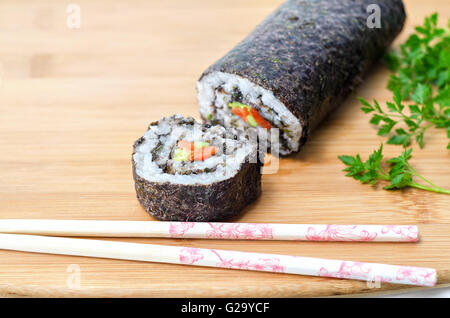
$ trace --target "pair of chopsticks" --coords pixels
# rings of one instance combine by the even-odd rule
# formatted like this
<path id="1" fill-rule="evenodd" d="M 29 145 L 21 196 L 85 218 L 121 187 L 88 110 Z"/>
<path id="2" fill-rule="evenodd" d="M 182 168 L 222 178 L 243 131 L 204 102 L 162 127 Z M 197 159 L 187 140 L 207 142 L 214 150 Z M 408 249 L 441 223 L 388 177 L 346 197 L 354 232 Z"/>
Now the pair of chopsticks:
<path id="1" fill-rule="evenodd" d="M 418 226 L 400 225 L 331 225 L 297 224 L 233 223 L 125 221 L 39 220 L 0 220 L 0 249 L 31 252 L 141 261 L 250 270 L 330 277 L 423 286 L 434 286 L 436 282 L 436 273 L 434 269 L 416 267 L 334 260 L 294 256 L 186 247 L 65 238 L 49 236 L 110 237 L 152 237 L 248 240 L 287 240 L 310 241 L 418 242 Z"/>

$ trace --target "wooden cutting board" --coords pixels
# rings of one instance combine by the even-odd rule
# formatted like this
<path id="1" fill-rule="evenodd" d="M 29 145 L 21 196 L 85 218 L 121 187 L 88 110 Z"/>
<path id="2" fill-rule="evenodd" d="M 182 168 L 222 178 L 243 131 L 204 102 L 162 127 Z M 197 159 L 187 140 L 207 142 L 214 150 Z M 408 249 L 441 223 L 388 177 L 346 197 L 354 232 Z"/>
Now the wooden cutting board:
<path id="1" fill-rule="evenodd" d="M 0 60 L 1 64 L 0 109 L 0 218 L 143 220 L 153 221 L 136 200 L 131 172 L 131 145 L 146 129 L 149 122 L 176 113 L 198 117 L 195 82 L 204 69 L 230 49 L 279 4 L 282 0 L 170 1 L 98 1 L 77 0 L 81 10 L 81 28 L 68 29 L 66 6 L 59 1 L 28 1 L 4 0 L 0 5 Z M 149 239 L 120 239 L 124 241 L 262 252 L 407 265 L 435 267 L 439 274 L 438 288 L 450 284 L 450 196 L 409 189 L 391 192 L 359 183 L 344 176 L 337 155 L 361 153 L 364 158 L 384 140 L 368 122 L 369 118 L 360 111 L 356 96 L 385 101 L 392 97 L 385 87 L 389 73 L 381 63 L 356 93 L 318 129 L 300 154 L 280 161 L 279 173 L 263 176 L 263 196 L 236 221 L 249 222 L 366 224 L 419 224 L 421 243 L 343 243 L 228 241 Z M 0 251 L 0 296 L 71 296 L 116 297 L 139 296 L 184 297 L 202 296 L 259 297 L 355 295 L 365 293 L 378 293 L 408 288 L 404 286 L 384 284 L 372 287 L 363 282 L 313 277 L 113 260 Z M 449 153 L 445 148 L 447 142 L 444 131 L 432 130 L 426 134 L 424 150 L 415 148 L 412 163 L 419 172 L 443 187 L 450 187 Z M 424 16 L 438 10 L 442 25 L 450 16 L 450 3 L 446 0 L 407 0 L 408 22 L 398 41 L 404 41 L 415 25 L 421 23 Z M 402 148 L 386 145 L 387 156 L 397 156 Z M 79 270 L 80 285 L 72 283 Z"/>

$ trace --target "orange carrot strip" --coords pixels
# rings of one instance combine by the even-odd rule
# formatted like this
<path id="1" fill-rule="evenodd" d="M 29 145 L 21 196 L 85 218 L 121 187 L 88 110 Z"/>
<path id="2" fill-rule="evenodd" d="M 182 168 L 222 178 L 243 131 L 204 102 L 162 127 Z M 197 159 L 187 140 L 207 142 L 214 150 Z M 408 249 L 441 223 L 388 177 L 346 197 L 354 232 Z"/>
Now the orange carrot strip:
<path id="1" fill-rule="evenodd" d="M 239 116 L 244 122 L 247 122 L 247 117 L 249 114 L 248 110 L 245 108 L 236 107 L 232 108 L 232 113 Z"/>
<path id="2" fill-rule="evenodd" d="M 256 109 L 252 108 L 250 108 L 250 111 L 253 117 L 260 127 L 264 128 L 268 130 L 273 127 L 272 126 L 269 122 L 262 117 Z"/>
<path id="3" fill-rule="evenodd" d="M 204 160 L 210 157 L 216 153 L 216 147 L 214 146 L 207 146 L 203 148 L 202 149 L 202 160 Z"/>
<path id="4" fill-rule="evenodd" d="M 210 157 L 216 153 L 216 147 L 212 146 L 207 146 L 200 148 L 195 149 L 194 144 L 194 142 L 190 142 L 185 140 L 180 140 L 178 143 L 178 147 L 184 150 L 189 152 L 188 159 L 190 161 L 202 161 Z"/>
<path id="5" fill-rule="evenodd" d="M 204 148 L 199 148 L 201 149 L 196 149 L 191 153 L 192 161 L 194 160 L 197 161 L 203 161 L 203 157 L 202 150 Z"/>
<path id="6" fill-rule="evenodd" d="M 187 151 L 193 151 L 194 149 L 194 142 L 190 142 L 185 140 L 181 140 L 179 141 L 178 142 L 178 147 Z"/>

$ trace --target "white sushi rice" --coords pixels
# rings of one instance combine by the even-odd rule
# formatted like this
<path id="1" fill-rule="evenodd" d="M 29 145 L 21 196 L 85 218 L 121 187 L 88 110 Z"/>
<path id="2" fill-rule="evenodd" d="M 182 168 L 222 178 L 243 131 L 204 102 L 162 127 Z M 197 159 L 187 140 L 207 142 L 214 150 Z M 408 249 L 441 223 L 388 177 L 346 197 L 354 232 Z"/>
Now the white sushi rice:
<path id="1" fill-rule="evenodd" d="M 136 146 L 133 157 L 137 175 L 151 182 L 179 184 L 185 185 L 200 184 L 205 185 L 231 178 L 238 173 L 242 163 L 251 160 L 256 161 L 256 155 L 257 145 L 246 138 L 243 132 L 239 132 L 233 129 L 226 129 L 221 126 L 214 126 L 202 132 L 202 126 L 191 118 L 191 123 L 183 123 L 184 118 L 179 114 L 159 120 L 157 125 L 150 126 L 148 131 L 144 134 L 142 142 Z M 180 139 L 192 142 L 199 141 L 205 141 L 216 147 L 217 153 L 202 161 L 175 162 L 171 157 Z M 223 144 L 227 145 L 224 153 Z M 237 136 L 235 140 L 231 134 Z M 194 171 L 207 171 L 199 173 Z"/>
<path id="2" fill-rule="evenodd" d="M 218 120 L 219 123 L 227 127 L 235 127 L 241 129 L 249 128 L 248 124 L 232 113 L 228 103 L 233 101 L 232 93 L 237 88 L 242 95 L 242 104 L 259 105 L 259 113 L 274 126 L 280 128 L 280 137 L 284 139 L 286 147 L 280 147 L 280 153 L 284 155 L 298 151 L 300 139 L 302 134 L 302 128 L 300 122 L 287 108 L 281 101 L 274 96 L 272 92 L 261 87 L 238 75 L 221 72 L 212 72 L 201 79 L 197 84 L 198 100 L 202 117 L 211 120 Z"/>

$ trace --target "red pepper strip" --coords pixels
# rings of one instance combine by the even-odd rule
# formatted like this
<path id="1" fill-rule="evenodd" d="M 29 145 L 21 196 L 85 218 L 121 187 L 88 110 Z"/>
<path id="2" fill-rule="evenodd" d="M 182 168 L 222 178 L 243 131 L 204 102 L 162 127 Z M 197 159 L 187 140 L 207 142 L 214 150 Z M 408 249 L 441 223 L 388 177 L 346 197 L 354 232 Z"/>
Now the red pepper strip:
<path id="1" fill-rule="evenodd" d="M 250 108 L 250 110 L 251 114 L 259 126 L 268 130 L 273 127 L 272 126 L 267 120 L 266 120 L 262 117 L 256 109 L 252 108 Z"/>
<path id="2" fill-rule="evenodd" d="M 245 122 L 247 122 L 247 117 L 249 114 L 248 110 L 245 108 L 236 107 L 232 108 L 232 113 L 238 116 Z"/>

